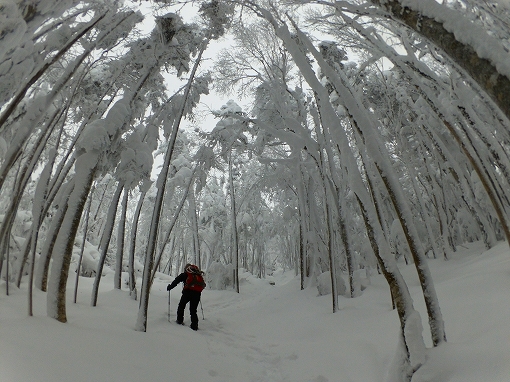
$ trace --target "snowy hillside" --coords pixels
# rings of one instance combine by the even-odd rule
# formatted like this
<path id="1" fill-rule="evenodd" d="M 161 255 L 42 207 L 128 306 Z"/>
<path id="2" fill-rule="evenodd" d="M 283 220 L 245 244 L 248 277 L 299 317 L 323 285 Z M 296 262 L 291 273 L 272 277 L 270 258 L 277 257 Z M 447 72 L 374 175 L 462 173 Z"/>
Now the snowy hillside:
<path id="1" fill-rule="evenodd" d="M 395 354 L 399 320 L 392 309 L 387 285 L 382 276 L 375 275 L 361 297 L 354 299 L 340 298 L 340 312 L 331 314 L 331 295 L 318 297 L 316 287 L 299 291 L 299 279 L 288 272 L 264 280 L 246 276 L 241 285 L 241 292 L 205 290 L 203 294 L 204 321 L 199 308 L 200 330 L 196 332 L 173 323 L 180 292 L 175 288 L 171 295 L 171 323 L 167 320 L 168 296 L 166 285 L 170 280 L 156 279 L 152 292 L 147 333 L 134 331 L 138 302 L 131 300 L 127 291 L 113 290 L 113 279 L 110 275 L 103 281 L 97 308 L 89 307 L 92 279 L 81 278 L 78 304 L 69 303 L 67 325 L 46 317 L 45 296 L 36 289 L 34 317 L 26 316 L 26 287 L 18 290 L 11 288 L 11 296 L 5 296 L 5 284 L 1 283 L 0 306 L 0 382 L 65 381 L 83 382 L 94 381 L 125 382 L 129 381 L 286 382 L 373 382 L 386 380 Z M 413 376 L 413 382 L 510 382 L 510 252 L 505 242 L 484 253 L 479 243 L 462 246 L 450 261 L 432 260 L 430 265 L 445 321 L 448 343 L 428 352 L 428 362 Z M 401 266 L 413 296 L 421 296 L 414 266 Z M 415 304 L 422 316 L 424 329 L 428 331 L 423 300 L 416 297 Z M 426 332 L 423 337 L 427 340 L 431 337 Z"/>

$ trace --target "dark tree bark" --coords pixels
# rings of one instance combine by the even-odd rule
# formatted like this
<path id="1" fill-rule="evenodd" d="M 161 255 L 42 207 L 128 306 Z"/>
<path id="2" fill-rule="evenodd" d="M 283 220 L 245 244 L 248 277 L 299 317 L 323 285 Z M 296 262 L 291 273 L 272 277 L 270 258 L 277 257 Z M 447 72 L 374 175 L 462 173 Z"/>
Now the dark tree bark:
<path id="1" fill-rule="evenodd" d="M 73 191 L 75 183 L 73 179 L 63 187 L 61 202 L 54 216 L 53 216 L 51 225 L 45 236 L 45 243 L 42 250 L 35 279 L 36 287 L 42 291 L 47 291 L 48 276 L 51 257 L 53 252 L 53 250 L 58 234 L 63 222 L 68 206 L 68 201 L 69 197 Z"/>
<path id="2" fill-rule="evenodd" d="M 149 187 L 145 184 L 146 185 L 142 186 L 141 192 L 133 218 L 131 228 L 130 244 L 129 253 L 128 267 L 129 279 L 129 287 L 131 299 L 137 300 L 136 280 L 135 261 L 136 241 L 138 228 L 138 224 L 144 200 Z"/>
<path id="3" fill-rule="evenodd" d="M 387 11 L 391 18 L 401 22 L 432 42 L 441 49 L 458 65 L 467 72 L 472 79 L 487 93 L 505 115 L 510 119 L 510 79 L 497 71 L 496 64 L 484 58 L 479 57 L 474 48 L 457 40 L 454 34 L 448 31 L 442 23 L 424 15 L 418 11 L 402 5 L 403 0 L 371 0 L 372 3 Z"/>
<path id="4" fill-rule="evenodd" d="M 86 243 L 88 226 L 92 200 L 92 196 L 96 187 L 92 186 L 90 193 L 89 199 L 87 204 L 86 211 L 85 220 L 83 224 L 83 232 L 82 241 L 80 249 L 80 254 L 76 270 L 75 288 L 74 293 L 74 298 L 73 302 L 77 304 L 77 296 L 79 280 L 85 244 Z"/>
<path id="5" fill-rule="evenodd" d="M 117 239 L 116 260 L 115 269 L 114 284 L 114 288 L 120 290 L 122 287 L 122 271 L 123 257 L 125 237 L 125 227 L 127 210 L 128 198 L 129 193 L 127 188 L 125 188 L 123 197 L 121 205 L 122 207 L 121 211 L 121 215 L 118 227 Z"/>
<path id="6" fill-rule="evenodd" d="M 94 163 L 95 154 L 87 154 L 80 155 L 76 163 L 82 166 L 77 171 L 75 186 L 69 198 L 68 206 L 61 226 L 57 236 L 55 246 L 59 252 L 54 257 L 48 290 L 47 305 L 49 316 L 54 318 L 61 322 L 67 322 L 66 309 L 66 292 L 69 268 L 71 261 L 75 238 L 88 195 L 90 191 L 95 174 L 95 165 L 90 166 L 90 162 Z"/>
<path id="7" fill-rule="evenodd" d="M 235 192 L 233 178 L 232 148 L 231 147 L 228 164 L 229 172 L 229 179 L 231 207 L 231 214 L 232 236 L 231 240 L 232 245 L 234 269 L 233 270 L 233 285 L 237 293 L 239 293 L 239 257 L 238 236 L 236 220 L 236 213 L 237 215 L 235 200 Z"/>
<path id="8" fill-rule="evenodd" d="M 93 286 L 91 302 L 91 306 L 97 306 L 97 301 L 100 281 L 109 246 L 110 240 L 114 227 L 115 218 L 121 194 L 124 187 L 124 183 L 119 183 L 111 201 L 108 213 L 107 220 L 100 244 L 101 253 L 100 258 L 98 262 L 98 266 Z"/>

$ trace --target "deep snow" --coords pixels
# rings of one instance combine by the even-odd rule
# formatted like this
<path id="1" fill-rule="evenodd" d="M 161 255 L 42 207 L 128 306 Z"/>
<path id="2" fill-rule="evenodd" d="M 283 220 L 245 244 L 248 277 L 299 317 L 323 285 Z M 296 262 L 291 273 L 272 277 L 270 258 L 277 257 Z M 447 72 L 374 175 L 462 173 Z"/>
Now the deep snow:
<path id="1" fill-rule="evenodd" d="M 173 323 L 180 292 L 174 288 L 171 294 L 171 322 L 168 322 L 168 293 L 165 286 L 173 279 L 161 275 L 155 281 L 150 301 L 147 333 L 135 332 L 138 302 L 130 299 L 126 290 L 113 290 L 113 273 L 103 278 L 97 307 L 89 306 L 93 279 L 81 278 L 77 305 L 72 303 L 73 277 L 69 281 L 68 323 L 63 324 L 46 316 L 46 298 L 44 293 L 35 290 L 34 317 L 27 317 L 26 282 L 20 290 L 10 287 L 11 296 L 5 296 L 5 283 L 0 284 L 0 382 L 65 381 L 123 381 L 292 382 L 359 382 L 384 381 L 395 354 L 399 325 L 396 312 L 392 311 L 388 288 L 382 276 L 374 274 L 362 296 L 354 299 L 339 298 L 340 312 L 331 314 L 331 295 L 318 297 L 315 286 L 299 291 L 299 279 L 288 270 L 261 281 L 244 273 L 240 292 L 204 290 L 202 299 L 205 320 L 201 319 L 199 332 Z M 430 266 L 445 321 L 448 344 L 427 351 L 428 362 L 414 375 L 413 382 L 510 382 L 510 250 L 505 242 L 484 253 L 480 242 L 461 246 L 450 261 L 430 260 Z M 414 266 L 400 265 L 422 318 L 426 345 L 431 347 L 425 309 Z"/>

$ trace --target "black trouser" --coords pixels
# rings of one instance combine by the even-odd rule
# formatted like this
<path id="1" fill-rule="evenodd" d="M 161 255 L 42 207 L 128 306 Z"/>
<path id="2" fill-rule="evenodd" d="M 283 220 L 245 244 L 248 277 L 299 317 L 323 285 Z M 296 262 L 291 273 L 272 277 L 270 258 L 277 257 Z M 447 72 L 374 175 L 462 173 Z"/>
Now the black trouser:
<path id="1" fill-rule="evenodd" d="M 184 311 L 187 303 L 189 302 L 189 308 L 191 319 L 191 327 L 196 329 L 198 326 L 198 318 L 197 311 L 198 305 L 200 301 L 201 296 L 201 292 L 199 292 L 187 289 L 184 289 L 177 309 L 177 322 L 182 323 L 184 319 Z"/>

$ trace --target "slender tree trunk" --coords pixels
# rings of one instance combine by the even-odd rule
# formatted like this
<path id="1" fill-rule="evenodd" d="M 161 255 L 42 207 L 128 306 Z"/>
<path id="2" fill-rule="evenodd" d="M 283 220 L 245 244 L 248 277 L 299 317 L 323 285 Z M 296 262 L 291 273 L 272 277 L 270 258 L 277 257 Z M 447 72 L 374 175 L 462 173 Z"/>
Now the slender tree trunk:
<path id="1" fill-rule="evenodd" d="M 6 290 L 6 295 L 9 296 L 9 281 L 10 283 L 9 276 L 9 265 L 10 257 L 9 259 L 10 250 L 9 245 L 5 241 L 4 244 L 0 248 L 5 255 L 5 264 L 6 262 L 5 270 Z M 1 274 L 1 266 L 0 268 L 0 276 Z"/>
<path id="2" fill-rule="evenodd" d="M 128 264 L 129 282 L 129 287 L 131 299 L 137 300 L 136 279 L 135 260 L 136 246 L 136 241 L 138 228 L 138 224 L 143 204 L 146 194 L 149 189 L 149 184 L 147 183 L 142 186 L 141 192 L 135 212 L 133 218 L 133 222 L 131 226 L 131 234 L 129 256 Z"/>
<path id="3" fill-rule="evenodd" d="M 308 216 L 306 207 L 305 196 L 304 182 L 301 169 L 301 162 L 298 164 L 298 168 L 300 175 L 299 179 L 297 179 L 296 184 L 298 200 L 299 222 L 299 257 L 300 279 L 300 286 L 301 290 L 305 290 L 306 270 L 306 263 L 308 256 L 308 246 L 307 231 L 308 233 L 307 224 Z"/>
<path id="4" fill-rule="evenodd" d="M 121 215 L 118 227 L 117 238 L 116 261 L 115 267 L 114 284 L 114 288 L 120 290 L 122 287 L 123 256 L 125 236 L 125 226 L 126 216 L 127 210 L 128 198 L 129 193 L 127 188 L 124 188 L 124 194 L 122 202 L 122 206 Z"/>
<path id="5" fill-rule="evenodd" d="M 334 232 L 332 227 L 331 220 L 330 206 L 327 200 L 327 194 L 325 196 L 325 211 L 326 215 L 325 218 L 327 229 L 327 246 L 330 271 L 332 290 L 332 310 L 335 314 L 338 310 L 338 297 L 337 278 L 335 258 L 333 254 L 333 240 Z M 324 190 L 326 194 L 327 192 L 326 185 L 324 185 Z"/>
<path id="6" fill-rule="evenodd" d="M 69 268 L 73 251 L 75 237 L 79 226 L 81 216 L 94 179 L 97 162 L 97 154 L 93 153 L 84 153 L 77 158 L 77 163 L 75 179 L 75 185 L 68 201 L 68 206 L 55 242 L 55 249 L 53 257 L 53 262 L 48 286 L 47 303 L 48 316 L 56 319 L 61 322 L 67 322 L 66 309 L 66 291 Z"/>
<path id="7" fill-rule="evenodd" d="M 434 176 L 430 178 L 434 188 L 434 193 L 433 198 L 437 213 L 439 222 L 440 234 L 443 252 L 443 259 L 448 260 L 451 256 L 452 250 L 449 244 L 449 239 L 450 235 L 449 226 L 446 210 L 447 206 L 446 205 L 444 194 L 444 186 L 440 187 L 436 180 Z"/>
<path id="8" fill-rule="evenodd" d="M 182 252 L 184 251 L 183 248 L 182 239 L 179 244 L 178 242 L 177 249 L 177 260 L 175 270 L 175 275 L 176 277 L 179 272 L 180 269 L 181 271 L 181 267 L 184 262 L 184 256 L 181 256 L 181 250 Z"/>
<path id="9" fill-rule="evenodd" d="M 399 317 L 401 328 L 400 332 L 404 357 L 402 364 L 403 379 L 410 382 L 414 373 L 423 365 L 424 359 L 413 359 L 412 350 L 416 350 L 416 346 L 423 349 L 425 348 L 425 344 L 420 339 L 412 338 L 413 334 L 407 331 L 408 324 L 412 326 L 415 319 L 418 314 L 414 309 L 412 299 L 406 284 L 397 266 L 390 261 L 388 261 L 389 257 L 384 255 L 380 250 L 388 246 L 380 244 L 383 237 L 380 232 L 376 235 L 377 228 L 373 225 L 365 206 L 358 195 L 356 195 L 362 214 L 371 246 L 380 268 L 390 288 L 391 295 L 393 306 L 397 311 Z M 379 236 L 379 240 L 375 239 Z"/>
<path id="10" fill-rule="evenodd" d="M 107 255 L 111 236 L 114 228 L 115 218 L 121 194 L 124 188 L 124 184 L 120 181 L 112 198 L 108 212 L 107 218 L 107 222 L 104 229 L 100 244 L 100 249 L 101 251 L 92 291 L 91 305 L 96 307 L 98 298 L 99 286 L 102 275 L 104 265 Z"/>
<path id="11" fill-rule="evenodd" d="M 345 251 L 348 273 L 350 297 L 352 298 L 356 296 L 356 294 L 353 277 L 354 278 L 355 263 L 348 237 L 348 233 L 345 221 L 346 221 L 345 212 L 346 210 L 344 200 L 340 195 L 338 184 L 343 184 L 341 178 L 342 174 L 338 174 L 335 178 L 336 172 L 333 167 L 334 159 L 330 143 L 331 141 L 331 135 L 328 129 L 324 127 L 320 114 L 320 111 L 313 107 L 312 114 L 316 122 L 317 129 L 317 134 L 322 136 L 324 149 L 327 154 L 331 177 L 321 175 L 322 180 L 324 183 L 324 191 L 327 199 L 327 189 L 329 189 L 337 211 L 337 222 L 341 240 Z M 318 128 L 322 125 L 322 131 Z M 343 167 L 341 171 L 346 171 Z"/>
<path id="12" fill-rule="evenodd" d="M 176 209 L 175 213 L 170 223 L 167 231 L 164 238 L 161 241 L 161 245 L 157 256 L 156 257 L 154 269 L 151 276 L 151 286 L 154 279 L 156 272 L 156 270 L 160 263 L 163 254 L 167 244 L 169 242 L 170 236 L 173 230 L 184 205 L 186 200 L 188 199 L 188 194 L 191 187 L 193 183 L 194 177 L 195 172 L 198 166 L 195 166 L 189 179 L 188 183 L 184 189 L 184 193 L 179 204 Z"/>
<path id="13" fill-rule="evenodd" d="M 238 237 L 236 217 L 235 191 L 234 187 L 233 176 L 232 149 L 232 147 L 230 150 L 228 166 L 229 166 L 229 190 L 231 205 L 231 216 L 232 236 L 231 240 L 232 244 L 233 264 L 234 265 L 233 272 L 233 286 L 237 293 L 239 293 L 239 258 Z"/>
<path id="14" fill-rule="evenodd" d="M 78 287 L 80 275 L 83 256 L 85 246 L 87 238 L 87 234 L 89 218 L 90 215 L 91 205 L 95 188 L 92 186 L 86 209 L 85 222 L 84 220 L 83 229 L 82 242 L 80 248 L 80 253 L 76 271 L 75 287 L 74 292 L 74 303 L 77 303 L 77 297 Z"/>
<path id="15" fill-rule="evenodd" d="M 64 130 L 64 124 L 62 123 L 56 142 L 56 146 L 50 150 L 49 158 L 38 180 L 38 188 L 39 186 L 39 182 L 44 182 L 44 191 L 37 191 L 40 192 L 44 192 L 44 204 L 39 206 L 41 219 L 32 219 L 31 232 L 32 232 L 26 241 L 23 256 L 19 258 L 18 265 L 19 269 L 18 273 L 17 284 L 18 288 L 19 288 L 23 274 L 24 265 L 27 261 L 34 236 L 34 232 L 39 230 L 53 200 L 54 196 L 49 192 L 50 184 L 51 174 L 57 155 L 57 150 L 60 144 L 61 137 Z M 47 130 L 46 136 L 37 144 L 32 156 L 28 162 L 32 162 L 28 165 L 27 172 L 27 182 L 29 176 L 32 176 L 34 170 L 40 158 L 42 150 L 47 143 L 54 126 Z M 18 192 L 20 196 L 25 190 L 26 182 Z M 30 277 L 31 278 L 30 285 L 32 285 L 34 276 L 32 273 Z M 60 119 L 63 113 L 68 111 L 67 107 L 62 112 L 58 119 Z M 42 174 L 45 174 L 46 178 L 42 178 Z M 37 242 L 34 243 L 36 249 Z M 41 194 L 35 193 L 36 196 Z"/>
<path id="16" fill-rule="evenodd" d="M 48 192 L 48 186 L 51 175 L 52 165 L 54 161 L 54 158 L 49 161 L 41 173 L 34 193 L 35 195 L 32 206 L 32 213 L 33 225 L 40 227 L 44 218 L 43 212 Z M 30 243 L 31 243 L 31 256 L 29 276 L 28 295 L 29 304 L 28 311 L 29 316 L 33 316 L 33 289 L 34 271 L 39 230 L 36 229 L 32 231 Z"/>
<path id="17" fill-rule="evenodd" d="M 390 181 L 384 174 L 381 168 L 377 167 L 383 182 L 387 189 L 402 227 L 415 264 L 422 289 L 429 318 L 429 323 L 431 331 L 432 339 L 434 346 L 438 346 L 441 342 L 446 342 L 446 337 L 444 329 L 444 324 L 438 302 L 434 286 L 421 244 L 417 238 L 417 233 L 410 229 L 413 223 L 410 218 L 410 212 L 406 210 L 406 206 L 402 205 L 402 196 L 396 196 L 397 189 L 391 185 Z"/>
<path id="18" fill-rule="evenodd" d="M 194 262 L 201 270 L 201 261 L 200 240 L 199 235 L 198 216 L 196 208 L 196 202 L 194 192 L 192 192 L 188 198 L 190 219 L 191 221 L 191 225 L 193 233 L 193 242 L 194 258 L 195 258 Z"/>

